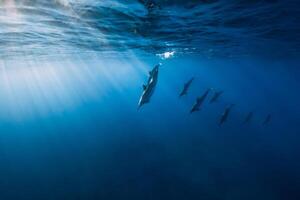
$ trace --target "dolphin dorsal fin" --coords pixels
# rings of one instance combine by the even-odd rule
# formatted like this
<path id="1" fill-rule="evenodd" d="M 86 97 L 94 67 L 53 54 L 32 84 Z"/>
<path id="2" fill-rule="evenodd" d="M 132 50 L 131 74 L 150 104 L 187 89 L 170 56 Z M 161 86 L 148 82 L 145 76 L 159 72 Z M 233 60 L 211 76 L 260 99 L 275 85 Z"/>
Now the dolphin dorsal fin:
<path id="1" fill-rule="evenodd" d="M 146 85 L 141 86 L 143 87 L 143 90 L 146 90 Z"/>

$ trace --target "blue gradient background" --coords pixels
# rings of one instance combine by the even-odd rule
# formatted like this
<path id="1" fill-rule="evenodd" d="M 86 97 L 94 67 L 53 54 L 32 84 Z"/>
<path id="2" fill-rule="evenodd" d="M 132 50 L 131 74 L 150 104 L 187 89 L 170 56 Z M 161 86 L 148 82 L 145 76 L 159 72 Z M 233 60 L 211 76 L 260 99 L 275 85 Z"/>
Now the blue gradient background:
<path id="1" fill-rule="evenodd" d="M 85 65 L 78 58 L 71 61 L 43 62 L 42 68 L 38 62 L 31 66 L 24 67 L 25 62 L 21 62 L 13 68 L 2 67 L 1 78 L 1 102 L 0 170 L 1 176 L 0 199 L 173 199 L 281 199 L 285 198 L 297 199 L 299 184 L 299 127 L 299 96 L 297 92 L 299 84 L 299 70 L 297 61 L 266 61 L 254 59 L 210 60 L 190 56 L 183 58 L 177 57 L 164 61 L 160 71 L 157 89 L 150 103 L 137 112 L 137 102 L 142 89 L 141 84 L 147 80 L 147 72 L 160 60 L 155 57 L 146 57 L 143 62 L 135 57 L 117 60 L 101 59 L 97 57 L 84 60 Z M 192 115 L 188 112 L 197 95 L 201 95 L 208 86 L 224 90 L 224 94 L 218 103 L 212 104 L 205 103 L 201 111 Z M 227 123 L 222 128 L 216 124 L 227 103 L 236 103 Z M 192 76 L 196 77 L 188 96 L 179 99 L 178 95 L 183 83 Z M 245 116 L 252 109 L 255 113 L 253 123 L 246 125 L 242 124 Z M 272 114 L 272 122 L 267 126 L 260 125 L 268 112 Z"/>
<path id="2" fill-rule="evenodd" d="M 85 0 L 0 0 L 0 200 L 195 200 L 300 200 L 300 128 L 300 97 L 299 92 L 300 80 L 299 55 L 300 45 L 299 2 L 295 0 L 230 0 L 226 1 L 214 0 L 199 1 L 193 0 L 103 0 L 99 1 Z M 142 92 L 142 85 L 148 80 L 148 71 L 161 62 L 157 87 L 150 103 L 138 110 L 138 101 Z M 208 88 L 225 91 L 218 102 L 210 105 L 207 100 L 200 111 L 193 114 L 188 113 L 194 102 Z M 222 128 L 217 125 L 224 108 L 232 103 L 236 104 Z M 187 96 L 178 98 L 184 83 L 192 77 L 196 77 Z M 242 124 L 249 111 L 255 112 L 251 124 Z M 269 125 L 261 126 L 269 112 L 273 116 Z M 165 52 L 175 53 L 167 59 L 163 56 Z"/>

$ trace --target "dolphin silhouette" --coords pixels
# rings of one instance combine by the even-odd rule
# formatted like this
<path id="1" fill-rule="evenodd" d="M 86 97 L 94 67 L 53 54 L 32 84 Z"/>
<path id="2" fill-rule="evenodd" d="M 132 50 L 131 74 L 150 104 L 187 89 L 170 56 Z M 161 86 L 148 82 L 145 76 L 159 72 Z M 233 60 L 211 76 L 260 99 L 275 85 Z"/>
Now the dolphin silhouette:
<path id="1" fill-rule="evenodd" d="M 219 92 L 215 92 L 215 93 L 212 98 L 211 97 L 210 103 L 214 103 L 214 102 L 218 101 L 218 100 L 223 93 L 223 91 L 217 91 Z"/>
<path id="2" fill-rule="evenodd" d="M 253 112 L 249 112 L 246 117 L 244 121 L 245 125 L 247 123 L 250 123 L 253 117 Z"/>
<path id="3" fill-rule="evenodd" d="M 190 109 L 190 113 L 192 113 L 200 110 L 200 108 L 204 101 L 208 95 L 211 89 L 207 89 L 204 94 L 200 97 L 197 98 L 196 101 L 193 106 L 191 110 Z"/>
<path id="4" fill-rule="evenodd" d="M 230 105 L 226 108 L 224 112 L 221 116 L 219 123 L 219 127 L 220 126 L 227 121 L 229 115 L 231 110 L 234 105 L 235 104 L 232 104 Z"/>
<path id="5" fill-rule="evenodd" d="M 266 125 L 270 123 L 271 119 L 271 114 L 268 114 L 263 123 L 263 125 Z"/>
<path id="6" fill-rule="evenodd" d="M 187 94 L 188 91 L 191 85 L 194 80 L 194 78 L 193 76 L 190 80 L 185 83 L 183 88 L 179 96 L 180 97 L 181 97 Z"/>
<path id="7" fill-rule="evenodd" d="M 146 85 L 143 85 L 143 92 L 141 96 L 138 104 L 138 108 L 142 107 L 144 104 L 149 103 L 152 96 L 155 90 L 157 84 L 159 68 L 160 64 L 157 64 L 149 73 L 149 77 Z"/>

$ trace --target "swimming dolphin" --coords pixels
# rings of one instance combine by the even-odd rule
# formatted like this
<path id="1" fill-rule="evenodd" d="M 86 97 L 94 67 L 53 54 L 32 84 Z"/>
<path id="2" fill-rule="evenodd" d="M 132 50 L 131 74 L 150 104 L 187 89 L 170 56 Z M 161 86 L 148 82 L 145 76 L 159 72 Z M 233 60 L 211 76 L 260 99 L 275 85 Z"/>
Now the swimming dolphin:
<path id="1" fill-rule="evenodd" d="M 231 110 L 234 105 L 235 104 L 232 104 L 230 105 L 226 108 L 224 112 L 221 116 L 219 123 L 219 127 L 220 126 L 227 121 L 229 115 Z"/>
<path id="2" fill-rule="evenodd" d="M 211 98 L 210 103 L 212 103 L 216 102 L 223 93 L 223 91 L 218 91 L 220 92 L 216 91 L 213 97 Z"/>
<path id="3" fill-rule="evenodd" d="M 246 117 L 244 121 L 245 124 L 251 122 L 251 121 L 253 117 L 253 112 L 249 112 Z"/>
<path id="4" fill-rule="evenodd" d="M 200 110 L 200 108 L 206 98 L 209 93 L 211 89 L 207 89 L 204 94 L 200 97 L 197 98 L 195 103 L 190 111 L 190 113 L 192 113 Z"/>
<path id="5" fill-rule="evenodd" d="M 145 104 L 150 102 L 151 97 L 153 94 L 155 90 L 158 78 L 158 76 L 159 68 L 160 64 L 158 64 L 149 72 L 149 76 L 148 81 L 146 85 L 143 85 L 143 92 L 140 98 L 138 105 L 139 108 Z"/>
<path id="6" fill-rule="evenodd" d="M 271 119 L 271 115 L 270 114 L 268 115 L 267 116 L 264 121 L 263 124 L 264 125 L 266 125 L 270 123 Z"/>
<path id="7" fill-rule="evenodd" d="M 185 83 L 183 88 L 179 96 L 180 97 L 181 97 L 187 94 L 188 90 L 189 90 L 190 86 L 194 80 L 194 77 L 192 78 L 187 82 Z"/>

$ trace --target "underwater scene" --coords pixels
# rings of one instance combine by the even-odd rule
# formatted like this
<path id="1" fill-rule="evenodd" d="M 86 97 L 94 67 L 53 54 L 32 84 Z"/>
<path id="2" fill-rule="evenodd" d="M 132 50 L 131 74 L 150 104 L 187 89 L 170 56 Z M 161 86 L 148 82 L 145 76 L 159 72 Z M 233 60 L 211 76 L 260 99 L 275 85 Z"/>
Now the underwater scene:
<path id="1" fill-rule="evenodd" d="M 294 0 L 0 0 L 0 200 L 201 200 L 300 200 L 300 195 L 300 38 L 300 0 Z"/>

